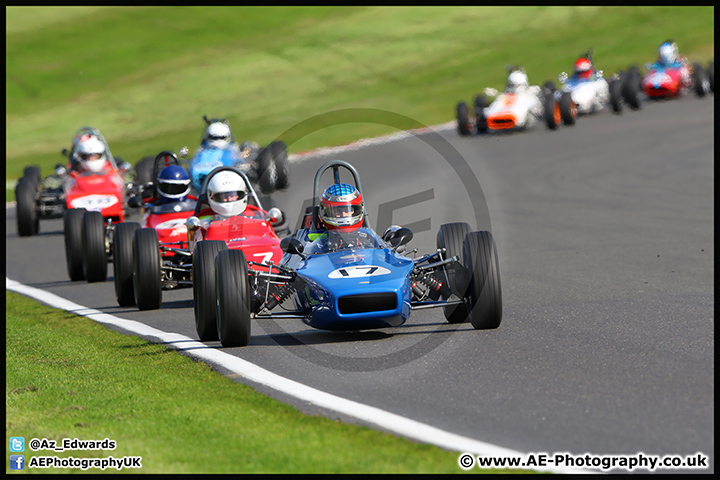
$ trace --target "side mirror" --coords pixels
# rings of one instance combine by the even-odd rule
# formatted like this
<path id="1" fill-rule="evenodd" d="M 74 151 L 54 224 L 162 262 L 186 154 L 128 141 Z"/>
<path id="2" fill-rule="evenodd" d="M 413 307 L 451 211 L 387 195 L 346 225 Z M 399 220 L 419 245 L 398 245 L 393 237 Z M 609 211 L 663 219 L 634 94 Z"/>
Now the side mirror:
<path id="1" fill-rule="evenodd" d="M 185 158 L 188 156 L 189 152 L 189 150 L 187 146 L 182 146 L 178 151 L 177 155 L 181 158 Z"/>
<path id="2" fill-rule="evenodd" d="M 596 74 L 599 77 L 603 77 L 604 75 L 604 74 L 603 70 L 598 70 L 597 69 Z"/>
<path id="3" fill-rule="evenodd" d="M 300 255 L 303 259 L 305 258 L 302 254 L 304 250 L 302 243 L 297 239 L 293 237 L 286 237 L 281 240 L 280 245 L 281 250 L 286 253 L 294 255 Z"/>
<path id="4" fill-rule="evenodd" d="M 266 219 L 273 225 L 281 224 L 283 217 L 282 211 L 278 207 L 273 207 L 268 210 Z"/>
<path id="5" fill-rule="evenodd" d="M 569 75 L 565 72 L 560 72 L 562 73 L 558 75 L 558 80 L 562 83 L 563 83 L 567 80 L 568 76 Z"/>
<path id="6" fill-rule="evenodd" d="M 190 216 L 186 221 L 186 227 L 188 231 L 195 231 L 200 227 L 201 223 L 199 218 L 195 216 Z"/>
<path id="7" fill-rule="evenodd" d="M 67 174 L 67 170 L 65 166 L 61 164 L 57 164 L 55 168 L 55 175 L 59 176 L 63 176 Z"/>
<path id="8" fill-rule="evenodd" d="M 411 230 L 405 227 L 402 227 L 390 234 L 388 239 L 386 240 L 391 246 L 395 248 L 408 243 L 412 240 L 413 234 Z"/>
<path id="9" fill-rule="evenodd" d="M 134 209 L 142 207 L 144 204 L 143 200 L 140 197 L 136 196 L 131 196 L 127 201 L 127 203 L 129 207 Z"/>
<path id="10" fill-rule="evenodd" d="M 69 156 L 68 150 L 65 148 L 63 148 L 60 153 L 64 156 L 67 157 Z"/>
<path id="11" fill-rule="evenodd" d="M 388 242 L 391 236 L 398 230 L 402 228 L 401 226 L 397 225 L 392 225 L 386 229 L 382 236 L 382 239 L 387 242 Z"/>
<path id="12" fill-rule="evenodd" d="M 646 63 L 645 61 L 644 66 L 646 70 L 650 70 L 652 66 L 651 63 L 647 62 Z"/>
<path id="13" fill-rule="evenodd" d="M 128 162 L 122 161 L 118 163 L 118 168 L 119 168 L 121 172 L 126 173 L 132 169 L 133 168 L 131 164 Z"/>

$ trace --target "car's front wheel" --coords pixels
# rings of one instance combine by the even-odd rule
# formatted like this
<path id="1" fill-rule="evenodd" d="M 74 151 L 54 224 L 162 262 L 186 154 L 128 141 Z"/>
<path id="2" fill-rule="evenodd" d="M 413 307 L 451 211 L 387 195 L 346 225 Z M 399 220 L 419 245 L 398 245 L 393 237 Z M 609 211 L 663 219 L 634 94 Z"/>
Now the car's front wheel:
<path id="1" fill-rule="evenodd" d="M 215 258 L 220 251 L 228 249 L 225 241 L 215 240 L 205 240 L 197 243 L 193 253 L 193 264 L 192 268 L 193 282 L 193 297 L 196 331 L 201 341 L 209 341 L 218 340 L 216 295 L 215 274 Z"/>
<path id="2" fill-rule="evenodd" d="M 248 280 L 247 260 L 242 250 L 223 250 L 218 253 L 215 260 L 215 278 L 217 301 L 217 334 L 223 347 L 247 346 L 250 340 L 251 332 L 250 301 L 250 286 Z"/>
<path id="3" fill-rule="evenodd" d="M 464 102 L 459 102 L 456 107 L 456 115 L 458 132 L 462 135 L 465 136 L 470 134 L 472 130 L 472 126 L 470 121 L 468 104 Z"/>
<path id="4" fill-rule="evenodd" d="M 577 107 L 573 100 L 570 92 L 563 92 L 561 96 L 559 101 L 559 105 L 562 121 L 564 125 L 569 126 L 574 125 L 576 120 L 577 114 Z"/>
<path id="5" fill-rule="evenodd" d="M 152 228 L 139 228 L 134 232 L 133 249 L 133 287 L 135 302 L 140 310 L 148 310 L 160 308 L 162 302 L 161 259 L 157 231 Z"/>
<path id="6" fill-rule="evenodd" d="M 107 264 L 108 262 L 105 245 L 105 229 L 104 218 L 100 212 L 94 211 L 88 211 L 83 215 L 82 222 L 82 259 L 83 271 L 85 278 L 88 282 L 101 282 L 106 280 L 107 276 Z"/>
<path id="7" fill-rule="evenodd" d="M 113 268 L 115 295 L 120 307 L 135 306 L 134 288 L 133 285 L 133 240 L 135 231 L 141 228 L 140 224 L 136 222 L 124 222 L 115 225 L 114 230 L 113 253 Z"/>
<path id="8" fill-rule="evenodd" d="M 467 273 L 463 263 L 462 245 L 466 234 L 470 232 L 471 228 L 469 224 L 464 222 L 457 222 L 440 225 L 436 239 L 436 245 L 438 249 L 444 249 L 443 259 L 446 260 L 457 255 L 459 263 L 452 264 L 446 267 L 448 287 L 459 298 L 465 297 L 467 286 Z M 443 307 L 444 314 L 448 322 L 452 324 L 462 323 L 468 320 L 468 310 L 466 304 L 459 304 Z M 442 277 L 438 280 L 443 281 L 447 281 Z"/>
<path id="9" fill-rule="evenodd" d="M 496 248 L 492 234 L 488 231 L 476 231 L 467 234 L 463 243 L 463 253 L 464 263 L 469 271 L 470 275 L 467 293 L 468 297 L 471 323 L 475 329 L 493 329 L 499 327 L 502 319 L 502 303 L 500 274 Z"/>
<path id="10" fill-rule="evenodd" d="M 66 258 L 67 267 L 69 278 L 73 281 L 85 280 L 85 275 L 83 269 L 83 259 L 82 236 L 83 216 L 86 211 L 85 209 L 77 209 L 73 208 L 65 211 L 63 220 L 64 228 L 64 235 Z"/>

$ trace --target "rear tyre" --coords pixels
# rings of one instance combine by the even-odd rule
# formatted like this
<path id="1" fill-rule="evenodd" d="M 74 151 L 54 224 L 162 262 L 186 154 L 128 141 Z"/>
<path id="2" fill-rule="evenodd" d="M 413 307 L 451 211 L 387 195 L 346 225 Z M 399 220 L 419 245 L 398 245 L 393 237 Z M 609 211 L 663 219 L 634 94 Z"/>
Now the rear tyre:
<path id="1" fill-rule="evenodd" d="M 241 250 L 223 250 L 218 253 L 215 260 L 215 280 L 217 299 L 217 334 L 223 347 L 230 347 L 247 346 L 250 340 L 251 334 L 250 299 L 250 287 L 248 281 L 248 274 L 246 257 Z"/>
<path id="2" fill-rule="evenodd" d="M 563 124 L 569 126 L 574 125 L 576 120 L 577 114 L 577 106 L 573 101 L 570 92 L 563 92 L 558 103 L 559 103 L 560 112 Z"/>
<path id="3" fill-rule="evenodd" d="M 623 78 L 622 95 L 625 101 L 633 110 L 637 110 L 641 109 L 640 92 L 641 94 L 641 76 L 638 67 L 633 66 L 628 69 Z"/>
<path id="4" fill-rule="evenodd" d="M 553 93 L 556 91 L 556 87 L 553 81 L 546 81 L 543 86 L 546 90 L 552 93 Z"/>
<path id="5" fill-rule="evenodd" d="M 133 280 L 133 240 L 135 231 L 141 228 L 141 224 L 134 222 L 128 222 L 115 225 L 114 230 L 113 253 L 113 265 L 114 285 L 116 297 L 118 304 L 123 307 L 134 306 L 135 302 Z"/>
<path id="6" fill-rule="evenodd" d="M 475 329 L 493 329 L 499 327 L 502 319 L 502 304 L 500 274 L 495 243 L 491 233 L 487 231 L 468 232 L 463 243 L 463 254 L 464 262 L 470 273 L 468 296 L 471 323 Z"/>
<path id="7" fill-rule="evenodd" d="M 283 190 L 289 187 L 289 174 L 287 149 L 285 143 L 281 141 L 275 141 L 270 144 L 276 175 L 276 179 L 274 185 L 274 190 Z"/>
<path id="8" fill-rule="evenodd" d="M 64 226 L 64 238 L 65 244 L 66 260 L 69 277 L 72 281 L 78 281 L 86 279 L 83 269 L 82 228 L 85 209 L 69 209 L 65 211 L 63 220 Z"/>
<path id="9" fill-rule="evenodd" d="M 436 240 L 437 249 L 446 249 L 442 259 L 447 259 L 457 255 L 460 264 L 455 264 L 446 268 L 448 285 L 453 294 L 460 298 L 464 298 L 466 294 L 467 284 L 467 272 L 464 266 L 462 254 L 462 249 L 463 241 L 467 233 L 471 231 L 470 224 L 463 222 L 455 222 L 457 223 L 442 224 L 439 229 Z M 444 314 L 448 322 L 452 324 L 462 323 L 467 321 L 469 313 L 466 305 L 462 304 L 443 307 Z M 445 278 L 439 277 L 439 281 L 446 282 Z"/>
<path id="10" fill-rule="evenodd" d="M 225 242 L 217 240 L 205 240 L 197 243 L 193 255 L 193 265 L 192 269 L 193 279 L 193 297 L 196 331 L 201 341 L 209 341 L 218 340 L 216 293 L 215 278 L 215 258 L 220 251 L 228 249 Z"/>
<path id="11" fill-rule="evenodd" d="M 552 93 L 548 92 L 543 95 L 543 100 L 544 104 L 543 113 L 545 122 L 548 129 L 553 130 L 557 129 L 561 120 L 560 108 L 555 99 Z"/>
<path id="12" fill-rule="evenodd" d="M 19 236 L 31 236 L 37 234 L 39 229 L 39 217 L 35 201 L 37 189 L 33 179 L 24 175 L 18 182 L 15 188 L 16 206 L 16 214 L 17 232 Z"/>
<path id="13" fill-rule="evenodd" d="M 159 242 L 156 230 L 152 228 L 139 228 L 134 232 L 133 247 L 133 289 L 135 301 L 140 310 L 159 309 L 162 301 L 161 268 L 161 260 L 159 248 Z"/>
<path id="14" fill-rule="evenodd" d="M 459 134 L 463 136 L 469 135 L 471 133 L 472 127 L 469 116 L 469 110 L 468 105 L 464 102 L 459 102 L 456 107 L 456 112 L 457 126 Z"/>
<path id="15" fill-rule="evenodd" d="M 83 273 L 87 281 L 91 283 L 105 281 L 107 276 L 107 266 L 108 260 L 105 247 L 105 229 L 104 218 L 100 212 L 92 211 L 88 211 L 83 215 L 82 222 L 82 259 Z"/>
<path id="16" fill-rule="evenodd" d="M 476 118 L 475 124 L 477 132 L 481 134 L 486 133 L 488 129 L 487 124 L 487 119 L 485 115 L 485 108 L 487 108 L 487 100 L 485 96 L 479 95 L 475 99 L 474 111 Z"/>

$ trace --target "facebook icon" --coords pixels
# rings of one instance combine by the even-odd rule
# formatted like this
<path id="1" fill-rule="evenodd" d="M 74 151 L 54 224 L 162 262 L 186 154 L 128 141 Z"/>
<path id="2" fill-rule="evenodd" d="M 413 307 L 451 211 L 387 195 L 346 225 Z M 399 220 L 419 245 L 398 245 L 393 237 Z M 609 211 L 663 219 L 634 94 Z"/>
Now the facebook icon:
<path id="1" fill-rule="evenodd" d="M 24 470 L 24 455 L 11 455 L 10 458 L 10 469 L 13 470 Z"/>

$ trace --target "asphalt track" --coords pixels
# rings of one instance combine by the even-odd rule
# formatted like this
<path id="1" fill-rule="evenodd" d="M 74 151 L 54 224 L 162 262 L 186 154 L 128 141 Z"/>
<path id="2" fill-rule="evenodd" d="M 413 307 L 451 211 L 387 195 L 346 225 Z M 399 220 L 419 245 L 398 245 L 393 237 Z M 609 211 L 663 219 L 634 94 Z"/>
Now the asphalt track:
<path id="1" fill-rule="evenodd" d="M 248 348 L 221 349 L 273 372 L 331 394 L 398 414 L 457 434 L 521 452 L 535 452 L 607 455 L 692 455 L 700 452 L 711 457 L 709 470 L 687 470 L 688 474 L 714 472 L 714 97 L 700 99 L 690 96 L 677 101 L 646 104 L 640 112 L 626 110 L 621 116 L 603 112 L 551 133 L 542 127 L 517 134 L 461 137 L 452 129 L 401 138 L 325 156 L 304 156 L 293 161 L 290 189 L 273 196 L 295 224 L 303 204 L 312 194 L 312 179 L 318 167 L 331 158 L 346 160 L 358 169 L 372 225 L 381 231 L 389 222 L 412 226 L 416 234 L 410 245 L 423 253 L 435 248 L 435 233 L 443 222 L 462 221 L 493 232 L 499 254 L 504 310 L 502 326 L 496 330 L 475 332 L 469 324 L 449 326 L 439 310 L 414 311 L 404 326 L 385 330 L 339 333 L 316 331 L 296 320 L 256 321 Z M 161 310 L 145 312 L 115 306 L 111 265 L 106 283 L 69 282 L 66 273 L 61 221 L 42 221 L 39 236 L 23 239 L 16 236 L 14 208 L 6 210 L 6 277 L 98 310 L 196 339 L 190 289 L 165 292 Z M 259 390 L 297 406 L 301 411 L 354 420 L 258 386 Z"/>

